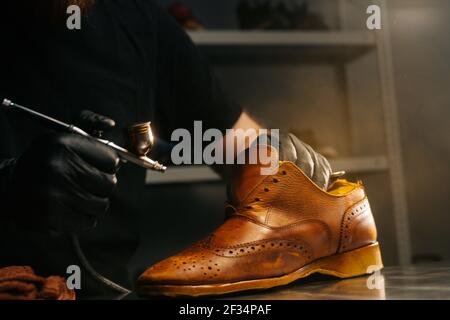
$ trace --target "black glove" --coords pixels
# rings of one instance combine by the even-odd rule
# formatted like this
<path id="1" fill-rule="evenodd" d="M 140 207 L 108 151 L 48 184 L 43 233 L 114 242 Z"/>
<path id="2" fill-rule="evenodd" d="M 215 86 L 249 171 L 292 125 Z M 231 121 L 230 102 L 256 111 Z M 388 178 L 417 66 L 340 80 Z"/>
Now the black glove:
<path id="1" fill-rule="evenodd" d="M 104 131 L 108 131 L 115 127 L 115 121 L 112 119 L 102 115 L 97 114 L 88 110 L 85 110 L 81 112 L 77 122 L 77 125 L 88 132 L 92 135 L 97 137 L 101 137 L 101 136 Z"/>
<path id="2" fill-rule="evenodd" d="M 12 176 L 12 197 L 14 201 L 14 214 L 18 214 L 16 221 L 21 221 L 23 226 L 58 232 L 74 232 L 86 230 L 95 226 L 99 217 L 109 209 L 109 200 L 117 183 L 116 174 L 120 160 L 113 150 L 91 139 L 72 134 L 49 134 L 35 140 L 25 153 L 16 161 Z M 112 120 L 84 111 L 82 118 L 86 130 L 97 128 L 103 130 L 114 125 Z"/>

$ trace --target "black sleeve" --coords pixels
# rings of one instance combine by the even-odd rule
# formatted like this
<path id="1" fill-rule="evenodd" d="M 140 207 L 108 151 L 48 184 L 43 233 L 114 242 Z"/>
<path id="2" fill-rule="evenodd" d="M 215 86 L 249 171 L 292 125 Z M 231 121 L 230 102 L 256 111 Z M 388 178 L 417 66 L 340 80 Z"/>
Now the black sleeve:
<path id="1" fill-rule="evenodd" d="M 204 56 L 174 19 L 164 12 L 161 12 L 158 24 L 158 46 L 157 63 L 158 67 L 157 106 L 157 121 L 158 127 L 164 130 L 158 130 L 161 136 L 167 138 L 175 128 L 181 128 L 192 129 L 194 121 L 199 120 L 203 121 L 203 129 L 216 128 L 222 130 L 232 127 L 238 119 L 242 112 L 241 107 L 227 96 L 222 89 L 218 81 Z"/>

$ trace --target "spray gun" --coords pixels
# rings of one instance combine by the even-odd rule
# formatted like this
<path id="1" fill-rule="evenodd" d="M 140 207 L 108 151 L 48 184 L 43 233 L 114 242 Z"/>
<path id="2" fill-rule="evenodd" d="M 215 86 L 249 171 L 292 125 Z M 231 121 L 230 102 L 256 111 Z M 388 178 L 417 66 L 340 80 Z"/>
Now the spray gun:
<path id="1" fill-rule="evenodd" d="M 43 122 L 57 129 L 79 135 L 96 141 L 114 150 L 118 155 L 122 162 L 129 162 L 144 168 L 162 172 L 166 171 L 167 167 L 151 159 L 146 156 L 150 151 L 154 144 L 154 140 L 150 122 L 140 123 L 127 128 L 126 132 L 126 136 L 130 150 L 128 150 L 110 141 L 92 136 L 83 130 L 71 124 L 68 124 L 28 108 L 15 103 L 5 98 L 0 105 L 8 109 L 19 111 L 33 118 Z M 108 287 L 122 293 L 117 299 L 121 299 L 132 292 L 129 289 L 125 288 L 100 274 L 92 266 L 84 254 L 81 248 L 78 237 L 75 233 L 71 235 L 75 251 L 83 265 L 91 275 L 95 279 Z"/>
<path id="2" fill-rule="evenodd" d="M 13 110 L 17 110 L 31 116 L 36 119 L 43 121 L 51 125 L 57 129 L 80 135 L 96 141 L 109 147 L 115 151 L 123 162 L 129 162 L 144 168 L 162 172 L 166 171 L 167 167 L 151 159 L 146 156 L 151 149 L 154 143 L 154 141 L 150 122 L 133 125 L 127 129 L 127 137 L 129 146 L 132 150 L 128 150 L 110 141 L 94 137 L 83 130 L 71 124 L 68 124 L 28 108 L 15 103 L 7 99 L 3 99 L 2 106 Z"/>

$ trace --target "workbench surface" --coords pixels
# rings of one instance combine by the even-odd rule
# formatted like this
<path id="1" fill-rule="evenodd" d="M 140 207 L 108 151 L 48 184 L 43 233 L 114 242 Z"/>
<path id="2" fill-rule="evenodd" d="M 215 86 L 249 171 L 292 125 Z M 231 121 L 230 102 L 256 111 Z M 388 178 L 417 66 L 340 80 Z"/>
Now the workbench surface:
<path id="1" fill-rule="evenodd" d="M 291 285 L 264 291 L 229 295 L 220 299 L 247 300 L 400 300 L 404 299 L 419 300 L 450 300 L 450 263 L 445 264 L 423 265 L 404 267 L 385 267 L 380 273 L 378 278 L 366 276 L 340 280 L 330 277 L 318 275 L 313 275 L 306 279 L 300 280 Z M 134 293 L 125 298 L 128 301 L 140 298 Z"/>
<path id="2" fill-rule="evenodd" d="M 312 300 L 335 299 L 386 299 L 390 300 L 407 299 L 450 299 L 450 265 L 429 265 L 427 266 L 393 267 L 386 267 L 380 274 L 380 278 L 370 277 L 361 277 L 342 280 L 326 279 L 319 277 L 313 277 L 305 281 L 300 281 L 288 287 L 276 289 L 266 292 L 242 295 L 233 297 L 234 299 L 279 300 Z"/>

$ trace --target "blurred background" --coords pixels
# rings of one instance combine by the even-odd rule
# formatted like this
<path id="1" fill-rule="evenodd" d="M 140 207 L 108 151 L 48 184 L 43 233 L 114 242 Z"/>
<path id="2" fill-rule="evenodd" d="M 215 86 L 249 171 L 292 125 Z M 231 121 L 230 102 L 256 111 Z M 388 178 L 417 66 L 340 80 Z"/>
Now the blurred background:
<path id="1" fill-rule="evenodd" d="M 226 90 L 268 128 L 279 128 L 292 131 L 327 156 L 336 170 L 346 170 L 350 179 L 363 181 L 366 186 L 377 223 L 385 264 L 390 265 L 450 260 L 450 195 L 449 191 L 450 165 L 450 0 L 391 0 L 387 1 L 341 0 L 244 1 L 240 0 L 160 0 L 161 4 L 183 25 L 210 61 Z M 165 176 L 148 173 L 148 197 L 142 200 L 148 208 L 147 224 L 142 226 L 142 233 L 149 245 L 140 249 L 142 253 L 153 251 L 151 263 L 176 252 L 208 234 L 224 220 L 225 186 L 208 167 L 173 168 Z M 374 31 L 367 29 L 367 7 L 372 4 L 380 5 L 382 12 L 382 29 Z"/>

